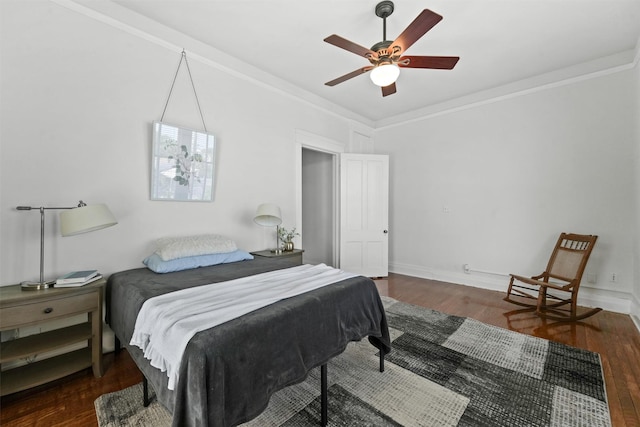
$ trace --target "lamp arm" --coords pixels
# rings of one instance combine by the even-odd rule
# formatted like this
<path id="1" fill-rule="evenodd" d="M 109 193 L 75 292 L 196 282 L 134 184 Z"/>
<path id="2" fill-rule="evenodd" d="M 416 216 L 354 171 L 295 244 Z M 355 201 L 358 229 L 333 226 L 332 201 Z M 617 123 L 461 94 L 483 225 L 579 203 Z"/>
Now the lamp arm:
<path id="1" fill-rule="evenodd" d="M 73 209 L 77 207 L 87 206 L 86 205 L 83 201 L 79 201 L 79 203 L 77 206 L 67 207 L 39 207 L 21 206 L 17 206 L 16 209 L 19 210 L 41 210 L 39 211 L 46 210 L 58 210 Z"/>
<path id="2" fill-rule="evenodd" d="M 39 284 L 45 284 L 44 275 L 44 237 L 45 215 L 45 210 L 55 210 L 72 209 L 76 207 L 43 207 L 17 206 L 16 210 L 39 210 L 41 218 L 40 245 L 40 271 Z M 86 205 L 81 201 L 80 201 L 78 207 Z"/>

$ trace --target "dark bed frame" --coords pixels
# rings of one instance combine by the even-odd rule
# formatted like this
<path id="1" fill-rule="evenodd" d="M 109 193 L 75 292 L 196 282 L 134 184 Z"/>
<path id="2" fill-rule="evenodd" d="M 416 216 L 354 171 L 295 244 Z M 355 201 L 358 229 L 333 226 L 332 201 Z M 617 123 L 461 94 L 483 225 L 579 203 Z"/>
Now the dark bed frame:
<path id="1" fill-rule="evenodd" d="M 328 396 L 327 363 L 321 365 L 321 424 L 323 427 L 327 425 L 328 421 Z M 147 378 L 143 374 L 143 406 L 148 407 L 152 401 L 149 398 L 148 382 Z M 381 350 L 379 353 L 379 371 L 384 373 L 384 354 Z M 119 338 L 115 337 L 115 348 L 116 354 L 120 352 L 122 348 Z"/>

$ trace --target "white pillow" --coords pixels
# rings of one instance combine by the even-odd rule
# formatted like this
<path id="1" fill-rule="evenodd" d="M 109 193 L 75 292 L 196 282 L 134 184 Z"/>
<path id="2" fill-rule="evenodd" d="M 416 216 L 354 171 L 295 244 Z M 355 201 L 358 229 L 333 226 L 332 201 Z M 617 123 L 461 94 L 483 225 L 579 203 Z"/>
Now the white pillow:
<path id="1" fill-rule="evenodd" d="M 161 238 L 156 241 L 156 253 L 165 261 L 192 256 L 219 253 L 226 253 L 236 251 L 237 247 L 234 241 L 223 236 L 212 234 L 210 235 L 199 235 Z"/>

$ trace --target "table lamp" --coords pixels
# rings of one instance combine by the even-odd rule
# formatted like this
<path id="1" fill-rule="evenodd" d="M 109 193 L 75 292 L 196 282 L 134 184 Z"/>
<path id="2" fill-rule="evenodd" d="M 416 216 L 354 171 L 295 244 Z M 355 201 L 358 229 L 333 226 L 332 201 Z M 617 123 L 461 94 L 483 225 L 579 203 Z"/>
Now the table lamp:
<path id="1" fill-rule="evenodd" d="M 24 281 L 20 284 L 23 290 L 37 290 L 46 289 L 52 286 L 56 280 L 49 281 L 45 281 L 44 276 L 44 236 L 45 210 L 66 210 L 60 214 L 60 223 L 61 235 L 64 237 L 93 231 L 112 226 L 117 224 L 116 219 L 106 205 L 100 204 L 87 206 L 81 199 L 77 207 L 40 207 L 18 206 L 17 210 L 24 211 L 39 210 L 41 218 L 40 249 L 40 277 L 38 282 Z"/>
<path id="2" fill-rule="evenodd" d="M 280 206 L 270 203 L 263 203 L 258 206 L 254 220 L 258 224 L 265 227 L 271 227 L 276 226 L 276 248 L 271 250 L 271 252 L 278 253 L 282 251 L 279 244 L 279 226 L 282 222 Z"/>

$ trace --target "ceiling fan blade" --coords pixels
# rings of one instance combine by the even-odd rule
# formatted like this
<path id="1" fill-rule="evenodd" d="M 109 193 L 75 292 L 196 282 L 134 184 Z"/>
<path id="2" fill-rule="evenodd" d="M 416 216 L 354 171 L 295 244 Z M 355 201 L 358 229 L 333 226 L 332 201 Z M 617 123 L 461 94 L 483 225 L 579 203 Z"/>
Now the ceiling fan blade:
<path id="1" fill-rule="evenodd" d="M 419 39 L 428 31 L 436 25 L 443 17 L 428 9 L 424 9 L 414 20 L 396 39 L 392 44 L 391 47 L 400 47 L 398 54 L 400 54 L 405 51 Z"/>
<path id="2" fill-rule="evenodd" d="M 376 53 L 369 49 L 352 42 L 337 35 L 334 34 L 324 39 L 324 41 L 335 46 L 346 50 L 366 58 L 370 56 L 377 58 L 377 53 Z"/>
<path id="3" fill-rule="evenodd" d="M 398 66 L 402 68 L 417 68 L 440 69 L 445 69 L 449 70 L 454 68 L 460 57 L 444 56 L 402 56 L 398 62 Z M 403 64 L 407 59 L 409 63 Z"/>
<path id="4" fill-rule="evenodd" d="M 382 96 L 385 97 L 392 94 L 396 93 L 396 85 L 395 83 L 391 83 L 393 84 L 381 88 L 382 90 Z"/>
<path id="5" fill-rule="evenodd" d="M 374 67 L 370 66 L 368 66 L 356 70 L 335 79 L 326 83 L 325 84 L 325 85 L 330 86 L 334 86 L 345 81 L 362 74 L 372 69 Z"/>

